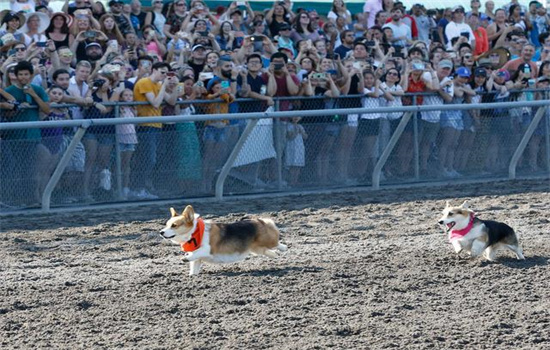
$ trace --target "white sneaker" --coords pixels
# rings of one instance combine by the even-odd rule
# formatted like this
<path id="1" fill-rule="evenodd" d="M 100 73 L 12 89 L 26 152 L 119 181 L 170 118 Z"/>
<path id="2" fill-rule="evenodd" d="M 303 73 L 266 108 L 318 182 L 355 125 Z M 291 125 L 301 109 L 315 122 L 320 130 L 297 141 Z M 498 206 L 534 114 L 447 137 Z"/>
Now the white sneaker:
<path id="1" fill-rule="evenodd" d="M 147 190 L 143 189 L 141 191 L 137 193 L 136 197 L 140 199 L 147 199 L 151 200 L 158 199 L 159 197 L 148 192 Z"/>
<path id="2" fill-rule="evenodd" d="M 103 169 L 100 174 L 100 187 L 107 191 L 111 190 L 111 172 L 107 169 Z"/>

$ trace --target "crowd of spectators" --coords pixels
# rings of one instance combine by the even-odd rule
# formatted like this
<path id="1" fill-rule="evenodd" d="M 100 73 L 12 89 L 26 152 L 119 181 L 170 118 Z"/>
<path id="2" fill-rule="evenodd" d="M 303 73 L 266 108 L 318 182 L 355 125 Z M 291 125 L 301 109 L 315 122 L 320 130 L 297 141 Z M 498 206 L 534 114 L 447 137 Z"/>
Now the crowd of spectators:
<path id="1" fill-rule="evenodd" d="M 103 118 L 134 118 L 198 113 L 225 114 L 262 111 L 275 104 L 274 98 L 304 97 L 278 102 L 278 110 L 289 110 L 473 103 L 546 98 L 543 93 L 521 92 L 528 88 L 547 88 L 550 82 L 550 16 L 539 1 L 521 4 L 516 0 L 499 9 L 490 1 L 471 0 L 469 12 L 461 6 L 439 9 L 417 4 L 409 9 L 395 0 L 367 0 L 361 13 L 351 13 L 343 0 L 334 0 L 330 12 L 321 14 L 314 8 L 297 8 L 288 0 L 274 2 L 270 8 L 256 12 L 247 1 L 232 2 L 228 7 L 209 8 L 202 0 L 153 0 L 150 8 L 145 9 L 139 0 L 110 0 L 107 5 L 95 0 L 66 1 L 61 12 L 52 12 L 46 0 L 10 0 L 11 9 L 0 12 L 0 122 Z M 96 187 L 111 191 L 112 153 L 116 143 L 122 154 L 124 197 L 156 199 L 153 173 L 162 167 L 159 156 L 162 152 L 187 153 L 178 157 L 175 168 L 181 189 L 211 191 L 213 178 L 245 126 L 242 121 L 227 119 L 201 123 L 120 125 L 116 127 L 90 127 L 69 164 L 65 181 L 83 184 L 73 195 L 91 201 Z M 285 150 L 286 180 L 293 186 L 304 180 L 320 183 L 353 181 L 367 179 L 377 159 L 385 124 L 391 134 L 402 118 L 402 113 L 368 114 L 284 119 L 285 133 L 279 136 Z M 434 111 L 419 114 L 420 173 L 457 177 L 467 170 L 477 133 L 486 132 L 486 156 L 481 167 L 491 172 L 507 166 L 499 145 L 524 131 L 534 114 L 530 107 L 506 110 Z M 2 132 L 2 178 L 29 179 L 35 184 L 34 198 L 37 202 L 64 149 L 68 146 L 74 130 L 48 128 Z M 412 174 L 412 125 L 408 124 L 395 152 L 396 160 L 385 169 L 386 176 L 402 177 Z M 542 164 L 540 154 L 544 134 L 537 129 L 524 162 L 535 172 Z M 116 102 L 145 102 L 145 104 L 115 108 Z M 135 164 L 139 164 L 139 176 L 133 178 Z M 17 182 L 7 188 L 17 194 Z M 192 100 L 206 103 L 177 104 Z M 423 92 L 433 93 L 425 96 L 410 95 Z M 265 172 L 272 175 L 272 163 Z"/>

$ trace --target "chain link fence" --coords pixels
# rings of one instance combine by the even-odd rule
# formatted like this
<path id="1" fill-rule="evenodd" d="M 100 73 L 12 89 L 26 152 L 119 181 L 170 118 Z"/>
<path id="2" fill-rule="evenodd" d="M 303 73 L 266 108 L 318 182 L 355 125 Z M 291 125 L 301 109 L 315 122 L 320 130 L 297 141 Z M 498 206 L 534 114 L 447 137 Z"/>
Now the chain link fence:
<path id="1" fill-rule="evenodd" d="M 24 208 L 74 205 L 212 196 L 218 191 L 218 195 L 289 191 L 360 185 L 392 184 L 469 178 L 506 177 L 518 148 L 522 151 L 517 158 L 517 170 L 520 175 L 544 174 L 550 170 L 549 109 L 541 102 L 542 94 L 538 92 L 522 92 L 513 94 L 484 96 L 470 105 L 445 105 L 434 95 L 405 96 L 401 104 L 420 108 L 403 108 L 380 97 L 348 96 L 337 98 L 318 97 L 275 99 L 275 106 L 269 106 L 263 101 L 244 99 L 229 104 L 226 115 L 217 115 L 219 101 L 192 101 L 163 107 L 164 122 L 143 123 L 132 113 L 136 104 L 117 104 L 101 110 L 94 107 L 81 111 L 83 118 L 91 120 L 88 126 L 82 121 L 44 121 L 32 127 L 9 128 L 9 120 L 25 120 L 26 109 L 3 113 L 0 125 L 0 211 L 5 212 Z M 482 103 L 497 102 L 496 108 L 486 109 Z M 61 111 L 79 107 L 63 105 L 55 109 Z M 527 132 L 535 117 L 537 123 Z M 257 113 L 247 119 L 245 113 Z"/>

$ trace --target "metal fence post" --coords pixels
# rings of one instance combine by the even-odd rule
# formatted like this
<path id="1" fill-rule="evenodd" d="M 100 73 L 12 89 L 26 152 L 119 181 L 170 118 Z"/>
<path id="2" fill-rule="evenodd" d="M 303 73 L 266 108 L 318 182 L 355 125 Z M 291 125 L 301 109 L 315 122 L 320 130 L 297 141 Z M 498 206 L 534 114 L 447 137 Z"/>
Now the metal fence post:
<path id="1" fill-rule="evenodd" d="M 545 137 L 546 157 L 546 169 L 550 174 L 550 117 L 547 112 L 544 119 L 545 127 Z M 550 94 L 547 90 L 544 94 L 545 98 L 545 100 L 549 100 L 550 98 Z"/>
<path id="2" fill-rule="evenodd" d="M 274 132 L 274 141 L 276 153 L 277 178 L 278 188 L 281 189 L 283 177 L 282 171 L 283 169 L 282 162 L 283 158 L 284 146 L 281 141 L 282 125 L 280 118 L 274 118 L 273 122 Z M 280 99 L 275 97 L 274 102 L 274 111 L 276 112 L 280 111 Z"/>
<path id="3" fill-rule="evenodd" d="M 115 131 L 115 172 L 117 188 L 117 198 L 122 199 L 122 171 L 121 156 L 119 139 L 119 135 Z M 114 118 L 120 118 L 120 108 L 118 104 L 113 107 L 115 108 L 114 113 Z"/>
<path id="4" fill-rule="evenodd" d="M 418 120 L 419 112 L 414 112 L 413 123 L 413 136 L 414 158 L 414 169 L 415 179 L 419 180 L 420 174 L 419 164 L 420 160 L 420 155 L 419 148 L 420 150 L 419 142 L 421 142 L 419 135 L 418 128 Z M 413 95 L 413 106 L 417 106 L 417 95 Z"/>
<path id="5" fill-rule="evenodd" d="M 47 184 L 42 195 L 42 211 L 49 211 L 51 203 L 51 195 L 56 186 L 64 172 L 66 167 L 71 159 L 76 148 L 79 142 L 80 142 L 86 131 L 86 130 L 91 123 L 87 122 L 78 128 L 78 129 L 59 162 L 55 170 Z"/>

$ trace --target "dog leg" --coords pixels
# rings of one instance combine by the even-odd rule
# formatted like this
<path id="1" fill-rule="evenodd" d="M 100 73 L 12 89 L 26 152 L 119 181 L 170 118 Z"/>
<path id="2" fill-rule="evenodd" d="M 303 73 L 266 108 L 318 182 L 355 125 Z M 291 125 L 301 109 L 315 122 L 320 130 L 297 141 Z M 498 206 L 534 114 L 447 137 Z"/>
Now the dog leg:
<path id="1" fill-rule="evenodd" d="M 185 258 L 189 261 L 194 261 L 198 259 L 210 257 L 210 248 L 209 246 L 207 247 L 201 247 L 193 252 L 191 252 L 187 253 Z"/>
<path id="2" fill-rule="evenodd" d="M 263 255 L 264 255 L 271 258 L 278 258 L 278 256 L 279 256 L 277 251 L 268 249 L 265 249 L 263 253 Z"/>
<path id="3" fill-rule="evenodd" d="M 495 258 L 496 253 L 496 249 L 494 247 L 490 246 L 489 247 L 488 246 L 484 252 L 485 258 L 489 261 L 493 262 Z"/>
<path id="4" fill-rule="evenodd" d="M 486 247 L 486 243 L 482 241 L 476 239 L 472 244 L 471 256 L 474 257 L 476 257 L 482 254 Z"/>
<path id="5" fill-rule="evenodd" d="M 280 242 L 276 248 L 278 250 L 282 252 L 286 252 L 288 249 L 287 245 L 281 243 Z"/>
<path id="6" fill-rule="evenodd" d="M 507 249 L 508 248 L 515 253 L 518 260 L 525 260 L 525 258 L 523 254 L 522 249 L 519 245 L 506 245 Z"/>
<path id="7" fill-rule="evenodd" d="M 189 274 L 190 276 L 197 275 L 198 275 L 201 269 L 202 265 L 202 261 L 198 260 L 196 260 L 190 262 L 190 269 Z"/>
<path id="8" fill-rule="evenodd" d="M 458 240 L 453 240 L 451 243 L 454 249 L 455 253 L 459 254 L 462 250 L 463 248 L 461 242 Z"/>

